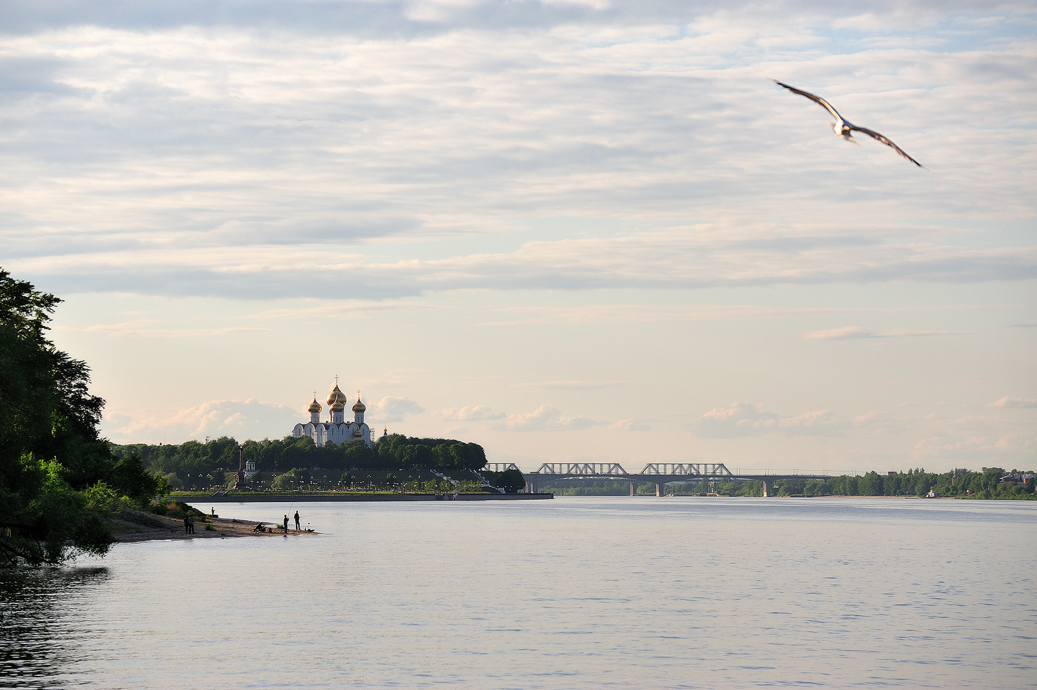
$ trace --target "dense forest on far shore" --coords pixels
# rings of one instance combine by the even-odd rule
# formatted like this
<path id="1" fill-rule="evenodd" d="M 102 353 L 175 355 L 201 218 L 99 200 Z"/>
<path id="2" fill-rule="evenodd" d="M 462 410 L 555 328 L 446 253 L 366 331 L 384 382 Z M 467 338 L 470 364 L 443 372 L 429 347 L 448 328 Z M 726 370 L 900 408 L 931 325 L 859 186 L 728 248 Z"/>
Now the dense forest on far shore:
<path id="1" fill-rule="evenodd" d="M 936 496 L 987 499 L 1035 499 L 1035 473 L 1031 471 L 1007 470 L 1000 468 L 983 468 L 979 472 L 963 469 L 942 473 L 934 473 L 919 469 L 881 474 L 872 471 L 862 475 L 843 475 L 822 479 L 774 479 L 771 484 L 771 494 L 779 496 L 927 496 L 932 491 Z M 696 495 L 715 494 L 727 496 L 763 496 L 763 484 L 759 481 L 702 481 L 693 482 L 674 482 L 665 485 L 665 493 L 673 495 Z M 564 495 L 628 495 L 630 482 L 606 480 L 579 480 L 538 484 L 538 490 Z M 654 483 L 635 484 L 635 492 L 639 495 L 655 495 Z"/>
<path id="2" fill-rule="evenodd" d="M 198 484 L 198 478 L 206 478 L 211 485 L 225 484 L 225 473 L 237 471 L 239 464 L 239 448 L 245 461 L 253 461 L 258 472 L 267 475 L 278 475 L 301 469 L 339 472 L 354 471 L 461 470 L 481 470 L 486 464 L 484 449 L 477 444 L 445 439 L 417 438 L 394 434 L 378 441 L 370 449 L 360 440 L 339 445 L 329 444 L 318 448 L 309 437 L 239 442 L 233 438 L 223 437 L 205 442 L 189 441 L 178 445 L 150 444 L 112 445 L 112 452 L 117 458 L 138 457 L 149 470 L 164 477 L 171 489 Z"/>
<path id="3" fill-rule="evenodd" d="M 163 478 L 170 489 L 225 485 L 233 482 L 232 473 L 237 470 L 239 449 L 243 449 L 243 459 L 255 461 L 258 484 L 283 489 L 275 480 L 280 476 L 297 486 L 302 475 L 332 478 L 331 484 L 350 484 L 350 477 L 360 478 L 359 472 L 395 473 L 434 470 L 451 476 L 469 470 L 481 471 L 487 462 L 481 445 L 451 440 L 390 435 L 369 448 L 360 440 L 340 445 L 329 444 L 318 449 L 308 437 L 244 442 L 243 446 L 233 438 L 224 437 L 204 442 L 190 441 L 177 445 L 112 445 L 115 458 L 138 457 L 145 468 Z M 862 475 L 843 475 L 820 479 L 776 479 L 771 482 L 772 496 L 927 496 L 931 491 L 940 496 L 994 499 L 1036 499 L 1034 472 L 994 468 L 976 470 L 958 469 L 940 474 L 919 469 L 880 474 L 873 471 Z M 758 481 L 702 481 L 667 483 L 665 493 L 675 495 L 716 494 L 730 496 L 763 496 L 763 484 Z M 628 481 L 594 480 L 571 480 L 538 483 L 538 489 L 564 495 L 628 495 Z M 520 477 L 497 477 L 495 473 L 482 473 L 494 485 L 516 490 L 523 486 Z M 654 483 L 635 484 L 635 494 L 655 495 Z"/>

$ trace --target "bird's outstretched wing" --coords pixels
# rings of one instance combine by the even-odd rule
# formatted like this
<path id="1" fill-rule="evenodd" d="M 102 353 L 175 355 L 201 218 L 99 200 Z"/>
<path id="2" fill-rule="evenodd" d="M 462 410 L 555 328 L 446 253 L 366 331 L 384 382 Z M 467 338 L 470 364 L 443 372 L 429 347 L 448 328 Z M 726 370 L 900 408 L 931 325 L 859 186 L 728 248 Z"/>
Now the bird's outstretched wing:
<path id="1" fill-rule="evenodd" d="M 776 80 L 771 79 L 778 85 L 794 93 L 805 97 L 817 103 L 823 107 L 839 120 L 845 122 L 844 118 L 839 114 L 833 106 L 824 99 L 811 93 L 791 86 Z"/>
<path id="2" fill-rule="evenodd" d="M 888 138 L 879 133 L 869 129 L 853 125 L 848 123 L 849 128 L 853 131 L 861 132 L 894 149 L 898 154 L 914 163 L 920 167 L 925 167 L 909 155 Z"/>

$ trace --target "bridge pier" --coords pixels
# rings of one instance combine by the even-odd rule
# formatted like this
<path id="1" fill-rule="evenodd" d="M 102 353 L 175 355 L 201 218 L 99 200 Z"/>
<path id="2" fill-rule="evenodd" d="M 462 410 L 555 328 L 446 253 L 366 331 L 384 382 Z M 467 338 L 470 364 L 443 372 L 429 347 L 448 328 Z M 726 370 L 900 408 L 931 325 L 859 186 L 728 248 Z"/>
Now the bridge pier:
<path id="1" fill-rule="evenodd" d="M 629 496 L 633 497 L 635 494 L 635 490 L 634 483 L 631 481 L 629 484 Z"/>
<path id="2" fill-rule="evenodd" d="M 663 490 L 665 483 L 661 482 L 657 482 L 659 483 L 656 483 L 656 495 L 657 497 L 661 497 L 664 495 Z"/>
<path id="3" fill-rule="evenodd" d="M 763 488 L 763 494 L 762 492 L 763 497 L 769 497 L 772 492 L 771 482 L 766 479 L 762 480 Z"/>

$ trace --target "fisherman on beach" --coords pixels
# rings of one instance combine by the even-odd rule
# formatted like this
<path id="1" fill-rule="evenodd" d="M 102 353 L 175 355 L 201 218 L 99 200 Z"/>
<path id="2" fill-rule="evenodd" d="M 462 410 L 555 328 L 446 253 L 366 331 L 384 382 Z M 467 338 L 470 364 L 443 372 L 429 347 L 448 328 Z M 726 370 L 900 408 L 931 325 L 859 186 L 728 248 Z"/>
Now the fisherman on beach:
<path id="1" fill-rule="evenodd" d="M 289 519 L 287 515 L 284 515 L 283 522 L 283 523 L 285 534 L 287 534 L 289 525 Z"/>
<path id="2" fill-rule="evenodd" d="M 301 530 L 300 523 L 300 516 L 297 510 L 294 515 L 295 527 L 296 530 L 299 531 Z"/>

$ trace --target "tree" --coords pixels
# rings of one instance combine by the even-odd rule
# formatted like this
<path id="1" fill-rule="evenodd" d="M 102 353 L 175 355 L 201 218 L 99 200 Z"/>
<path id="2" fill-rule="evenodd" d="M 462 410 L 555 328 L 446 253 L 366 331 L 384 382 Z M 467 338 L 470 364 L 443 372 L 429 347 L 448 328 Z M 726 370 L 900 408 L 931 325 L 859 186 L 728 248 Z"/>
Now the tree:
<path id="1" fill-rule="evenodd" d="M 525 478 L 519 470 L 515 469 L 511 469 L 501 472 L 484 472 L 483 475 L 492 486 L 499 488 L 504 489 L 506 493 L 517 493 L 525 488 Z"/>
<path id="2" fill-rule="evenodd" d="M 81 552 L 104 555 L 113 542 L 105 517 L 120 504 L 120 498 L 140 503 L 159 488 L 136 458 L 117 463 L 107 442 L 99 437 L 97 428 L 105 401 L 89 393 L 89 366 L 57 349 L 46 337 L 50 316 L 60 300 L 55 296 L 35 290 L 31 283 L 14 279 L 0 268 L 0 527 L 12 529 L 11 540 L 0 542 L 0 565 L 59 563 Z"/>

